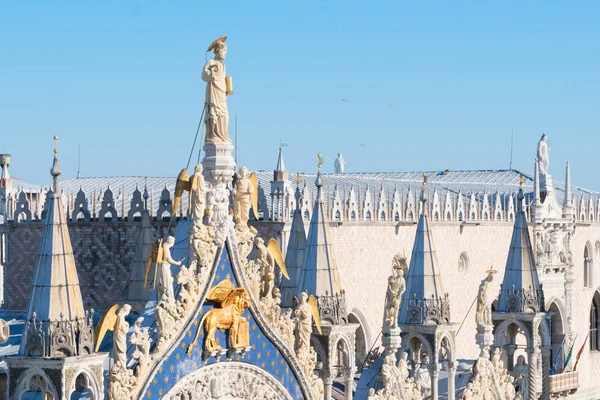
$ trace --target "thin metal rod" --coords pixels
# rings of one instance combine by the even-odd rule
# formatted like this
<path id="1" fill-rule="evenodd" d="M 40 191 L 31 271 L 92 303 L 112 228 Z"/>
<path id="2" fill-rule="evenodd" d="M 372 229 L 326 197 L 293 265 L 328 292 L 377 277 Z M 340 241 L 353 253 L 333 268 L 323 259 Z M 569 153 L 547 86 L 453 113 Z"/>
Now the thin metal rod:
<path id="1" fill-rule="evenodd" d="M 203 108 L 202 112 L 197 128 L 195 136 L 193 143 L 188 160 L 186 167 L 187 170 L 191 161 L 192 156 L 201 126 L 202 126 L 202 122 L 206 107 L 206 103 Z"/>

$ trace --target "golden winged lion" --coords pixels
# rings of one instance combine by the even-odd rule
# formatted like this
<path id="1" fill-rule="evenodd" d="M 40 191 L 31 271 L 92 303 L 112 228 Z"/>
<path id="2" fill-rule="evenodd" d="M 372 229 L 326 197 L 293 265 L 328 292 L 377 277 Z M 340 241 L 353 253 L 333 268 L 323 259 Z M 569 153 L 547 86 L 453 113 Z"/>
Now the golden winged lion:
<path id="1" fill-rule="evenodd" d="M 249 346 L 249 325 L 247 319 L 241 315 L 250 305 L 250 298 L 248 292 L 243 288 L 234 288 L 228 276 L 226 279 L 218 284 L 209 291 L 206 299 L 218 303 L 221 307 L 216 307 L 205 313 L 200 322 L 193 342 L 188 346 L 187 353 L 188 357 L 191 356 L 192 350 L 197 344 L 197 340 L 203 325 L 205 330 L 204 345 L 207 351 L 216 351 L 221 349 L 215 336 L 217 329 L 230 330 L 230 336 L 231 348 L 241 348 Z"/>

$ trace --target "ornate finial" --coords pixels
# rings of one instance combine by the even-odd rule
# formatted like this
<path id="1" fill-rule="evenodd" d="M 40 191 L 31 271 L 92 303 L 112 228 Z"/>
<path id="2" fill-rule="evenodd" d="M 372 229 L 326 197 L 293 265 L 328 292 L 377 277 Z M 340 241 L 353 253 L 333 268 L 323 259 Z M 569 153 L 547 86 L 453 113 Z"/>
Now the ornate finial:
<path id="1" fill-rule="evenodd" d="M 524 175 L 520 175 L 520 186 L 523 186 L 524 182 L 525 184 L 526 179 Z"/>
<path id="2" fill-rule="evenodd" d="M 318 169 L 322 169 L 321 168 L 323 164 L 323 158 L 321 154 L 320 153 L 316 156 L 318 156 Z"/>
<path id="3" fill-rule="evenodd" d="M 493 264 L 488 271 L 485 272 L 489 274 L 487 275 L 492 275 L 498 272 L 497 271 L 497 270 L 494 269 Z"/>
<path id="4" fill-rule="evenodd" d="M 53 191 L 56 195 L 58 192 L 58 177 L 62 172 L 62 171 L 59 165 L 57 157 L 58 150 L 57 145 L 58 136 L 53 136 L 54 142 L 54 158 L 52 167 L 50 171 L 51 174 L 53 178 Z"/>
<path id="5" fill-rule="evenodd" d="M 297 186 L 301 184 L 300 183 L 302 182 L 302 175 L 299 173 L 298 172 L 296 179 Z"/>
<path id="6" fill-rule="evenodd" d="M 422 175 L 423 180 L 422 183 L 422 187 L 424 188 L 426 186 L 427 182 L 427 176 L 425 172 L 423 172 Z"/>

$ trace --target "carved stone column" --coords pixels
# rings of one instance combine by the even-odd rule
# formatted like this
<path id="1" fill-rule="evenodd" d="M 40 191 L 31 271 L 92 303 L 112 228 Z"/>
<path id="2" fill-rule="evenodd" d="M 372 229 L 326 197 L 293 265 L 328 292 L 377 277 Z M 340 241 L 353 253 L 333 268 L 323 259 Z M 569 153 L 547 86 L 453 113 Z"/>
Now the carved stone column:
<path id="1" fill-rule="evenodd" d="M 440 365 L 437 363 L 433 363 L 428 365 L 431 381 L 431 395 L 430 400 L 438 400 L 439 396 L 438 383 L 439 379 L 439 375 Z"/>
<path id="2" fill-rule="evenodd" d="M 528 361 L 529 366 L 528 381 L 529 394 L 533 400 L 533 398 L 537 399 L 540 394 L 538 383 L 538 360 L 541 356 L 539 350 L 531 349 L 527 349 Z"/>
<path id="3" fill-rule="evenodd" d="M 549 373 L 551 360 L 550 347 L 544 347 L 542 351 L 542 395 L 541 399 L 546 400 L 550 400 L 550 382 Z"/>
<path id="4" fill-rule="evenodd" d="M 348 400 L 352 400 L 353 398 L 353 391 L 354 379 L 355 367 L 350 367 L 345 369 L 344 373 L 345 389 L 345 399 Z"/>
<path id="5" fill-rule="evenodd" d="M 324 371 L 323 381 L 324 385 L 324 400 L 330 400 L 332 397 L 332 390 L 333 378 L 329 372 L 328 371 Z"/>
<path id="6" fill-rule="evenodd" d="M 507 356 L 507 369 L 508 369 L 512 370 L 514 366 L 514 354 L 516 350 L 517 346 L 515 344 L 511 344 L 507 346 L 506 345 L 505 349 Z"/>
<path id="7" fill-rule="evenodd" d="M 447 370 L 448 388 L 447 399 L 450 400 L 455 400 L 455 375 L 457 367 L 455 362 L 449 361 L 447 364 Z"/>
<path id="8" fill-rule="evenodd" d="M 564 285 L 565 289 L 566 311 L 566 338 L 565 349 L 570 348 L 573 343 L 574 338 L 573 319 L 573 311 L 572 307 L 573 299 L 573 283 L 575 279 L 573 271 L 573 266 L 571 263 L 565 270 L 565 283 Z M 572 363 L 573 357 L 565 368 L 569 368 Z"/>

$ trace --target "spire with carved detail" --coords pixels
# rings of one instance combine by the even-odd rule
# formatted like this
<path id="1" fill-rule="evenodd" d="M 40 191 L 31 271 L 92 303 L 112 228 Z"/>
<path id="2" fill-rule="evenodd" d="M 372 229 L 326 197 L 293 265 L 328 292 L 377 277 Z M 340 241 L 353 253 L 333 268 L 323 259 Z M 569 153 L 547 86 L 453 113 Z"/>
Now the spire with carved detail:
<path id="1" fill-rule="evenodd" d="M 542 287 L 539 280 L 534 258 L 528 226 L 523 204 L 524 194 L 521 186 L 517 198 L 517 212 L 502 286 L 497 311 L 502 312 L 544 312 L 544 297 Z"/>
<path id="2" fill-rule="evenodd" d="M 53 178 L 53 190 L 49 193 L 41 244 L 38 255 L 35 275 L 26 318 L 26 327 L 21 341 L 20 355 L 42 357 L 67 357 L 93 353 L 93 327 L 92 318 L 84 309 L 72 247 L 61 197 L 59 193 L 58 178 L 62 172 L 57 157 L 58 150 L 56 146 L 57 137 L 55 136 L 54 160 L 50 171 Z"/>
<path id="3" fill-rule="evenodd" d="M 426 177 L 424 177 L 423 187 L 420 197 L 422 205 L 407 276 L 406 281 L 406 289 L 402 297 L 402 305 L 399 318 L 399 325 L 444 324 L 450 323 L 450 311 L 448 295 L 443 288 L 436 254 L 432 236 L 429 227 L 427 202 L 429 198 L 426 188 Z"/>
<path id="4" fill-rule="evenodd" d="M 339 273 L 334 255 L 332 242 L 325 210 L 322 175 L 319 170 L 316 181 L 317 194 L 310 225 L 299 282 L 296 292 L 297 296 L 306 291 L 310 295 L 315 295 L 318 299 L 321 318 L 332 324 L 339 324 L 341 320 L 346 318 L 346 308 L 345 295 L 340 283 Z M 323 314 L 325 304 L 329 314 Z"/>

